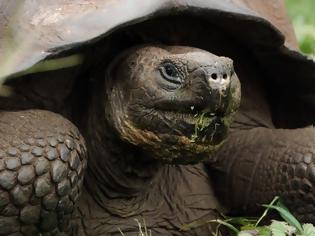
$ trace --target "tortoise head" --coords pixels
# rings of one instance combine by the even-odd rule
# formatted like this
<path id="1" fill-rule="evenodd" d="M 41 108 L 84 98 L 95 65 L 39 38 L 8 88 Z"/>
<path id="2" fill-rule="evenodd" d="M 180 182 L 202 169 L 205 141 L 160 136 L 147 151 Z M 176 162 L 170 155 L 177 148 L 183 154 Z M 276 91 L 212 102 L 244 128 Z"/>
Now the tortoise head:
<path id="1" fill-rule="evenodd" d="M 129 50 L 121 55 L 113 62 L 108 71 L 105 88 L 107 96 L 106 108 L 108 112 L 107 118 L 119 134 L 120 138 L 149 152 L 153 152 L 153 156 L 171 163 L 193 163 L 201 160 L 217 149 L 225 138 L 232 115 L 238 108 L 240 100 L 240 86 L 239 81 L 233 69 L 233 63 L 231 59 L 214 55 L 206 51 L 194 48 L 175 46 L 166 47 L 156 46 L 141 46 Z"/>

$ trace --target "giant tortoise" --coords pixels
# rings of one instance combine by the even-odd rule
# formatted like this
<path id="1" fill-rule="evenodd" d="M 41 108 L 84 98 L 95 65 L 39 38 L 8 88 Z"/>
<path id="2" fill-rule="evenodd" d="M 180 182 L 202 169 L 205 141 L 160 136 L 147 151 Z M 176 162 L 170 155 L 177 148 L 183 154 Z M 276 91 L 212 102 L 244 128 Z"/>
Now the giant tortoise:
<path id="1" fill-rule="evenodd" d="M 315 85 L 315 62 L 298 52 L 296 40 L 282 0 L 107 0 L 25 0 L 1 0 L 0 5 L 0 53 L 2 63 L 14 59 L 14 64 L 1 74 L 9 78 L 5 84 L 13 89 L 14 95 L 0 98 L 0 235 L 122 235 L 138 235 L 134 219 L 145 219 L 146 225 L 153 235 L 209 235 L 213 225 L 204 225 L 185 232 L 180 230 L 182 225 L 199 220 L 210 220 L 219 217 L 221 212 L 243 214 L 255 213 L 259 204 L 267 203 L 277 194 L 303 220 L 314 223 L 315 145 L 315 132 L 312 126 L 315 113 L 313 98 Z M 70 68 L 33 73 L 29 69 L 38 62 L 66 57 L 79 54 L 83 62 Z M 240 110 L 236 113 L 240 100 L 239 76 L 242 92 Z"/>

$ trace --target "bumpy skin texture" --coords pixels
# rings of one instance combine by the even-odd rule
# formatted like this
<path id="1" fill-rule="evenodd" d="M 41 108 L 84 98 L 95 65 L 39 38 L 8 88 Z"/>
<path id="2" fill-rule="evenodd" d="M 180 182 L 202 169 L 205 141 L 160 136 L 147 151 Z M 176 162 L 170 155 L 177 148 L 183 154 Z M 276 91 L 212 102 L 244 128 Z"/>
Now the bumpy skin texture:
<path id="1" fill-rule="evenodd" d="M 211 231 L 211 226 L 204 226 L 188 232 L 180 231 L 181 226 L 198 219 L 207 219 L 217 217 L 217 211 L 221 207 L 215 198 L 208 180 L 206 170 L 203 164 L 182 166 L 167 164 L 174 161 L 184 163 L 195 158 L 194 162 L 202 160 L 215 150 L 210 136 L 205 142 L 198 140 L 194 143 L 189 139 L 194 131 L 191 127 L 196 121 L 191 106 L 211 108 L 215 114 L 217 107 L 222 108 L 223 113 L 228 120 L 233 112 L 237 108 L 240 96 L 236 77 L 232 77 L 231 89 L 226 91 L 232 96 L 213 97 L 208 100 L 215 91 L 208 83 L 210 75 L 202 66 L 211 70 L 213 59 L 218 61 L 217 66 L 220 70 L 220 61 L 227 61 L 227 66 L 232 61 L 223 58 L 219 58 L 202 50 L 186 47 L 180 47 L 142 46 L 116 62 L 117 68 L 113 67 L 106 75 L 106 79 L 96 81 L 92 90 L 90 104 L 86 113 L 91 114 L 82 121 L 83 134 L 86 138 L 89 156 L 89 164 L 85 178 L 87 185 L 82 197 L 77 219 L 80 219 L 77 230 L 83 235 L 121 235 L 117 228 L 129 235 L 138 235 L 138 230 L 135 226 L 135 218 L 140 219 L 144 218 L 149 229 L 156 235 L 209 235 Z M 180 68 L 185 74 L 180 85 L 171 83 L 160 75 L 159 67 L 164 64 L 164 60 L 171 62 L 186 62 Z M 218 125 L 214 135 L 225 129 L 224 125 Z M 213 132 L 213 127 L 209 126 L 204 129 Z M 225 136 L 220 136 L 216 141 L 220 140 Z"/>
<path id="2" fill-rule="evenodd" d="M 1 196 L 4 200 L 3 210 L 0 214 L 0 231 L 6 234 L 14 233 L 28 235 L 46 234 L 59 235 L 121 235 L 119 228 L 128 235 L 138 235 L 135 219 L 145 218 L 148 227 L 158 235 L 210 235 L 211 226 L 206 226 L 187 232 L 180 232 L 182 225 L 196 220 L 217 217 L 216 210 L 221 207 L 214 197 L 204 165 L 189 166 L 176 166 L 172 163 L 196 163 L 208 158 L 222 143 L 226 136 L 226 131 L 239 104 L 240 94 L 240 87 L 238 79 L 233 69 L 232 60 L 225 57 L 219 57 L 206 51 L 194 48 L 175 46 L 171 47 L 142 45 L 123 52 L 101 73 L 93 74 L 93 80 L 84 109 L 75 115 L 64 114 L 75 122 L 86 141 L 87 153 L 84 142 L 78 131 L 70 121 L 54 113 L 32 109 L 18 112 L 1 111 L 0 121 L 3 136 L 0 143 L 4 168 L 0 175 Z M 201 112 L 205 121 L 195 140 L 191 139 Z M 83 192 L 78 209 L 76 205 L 84 173 L 85 182 Z M 21 107 L 33 108 L 32 106 L 22 103 Z M 86 160 L 88 154 L 89 160 L 85 174 Z M 3 104 L 10 104 L 10 98 Z M 18 97 L 12 98 L 14 103 Z"/>
<path id="3" fill-rule="evenodd" d="M 216 176 L 214 180 L 216 190 L 219 191 L 225 204 L 231 206 L 234 211 L 241 211 L 248 214 L 255 209 L 257 209 L 257 205 L 270 202 L 274 196 L 280 196 L 284 202 L 295 215 L 303 222 L 315 222 L 314 212 L 315 210 L 314 206 L 315 162 L 314 153 L 315 131 L 313 127 L 302 129 L 291 130 L 277 129 L 270 129 L 259 127 L 246 131 L 244 130 L 236 132 L 230 136 L 224 151 L 217 156 L 218 161 L 215 165 L 219 170 L 212 174 Z M 225 175 L 225 179 L 221 178 Z"/>
<path id="4" fill-rule="evenodd" d="M 0 112 L 0 129 L 1 133 L 0 144 L 0 235 L 38 235 L 40 231 L 44 235 L 52 235 L 63 232 L 67 235 L 70 229 L 70 220 L 78 202 L 79 196 L 82 190 L 83 174 L 87 164 L 86 155 L 85 144 L 82 137 L 74 126 L 68 121 L 59 115 L 47 111 L 33 110 L 32 111 L 10 112 Z"/>
<path id="5" fill-rule="evenodd" d="M 267 101 L 265 88 L 262 84 L 263 79 L 253 61 L 241 56 L 241 52 L 234 49 L 232 51 L 237 54 L 238 72 L 242 81 L 242 103 L 241 108 L 232 127 L 232 132 L 222 150 L 217 155 L 213 155 L 207 172 L 203 164 L 182 166 L 166 165 L 158 161 L 164 150 L 151 141 L 162 133 L 141 132 L 141 122 L 148 123 L 142 119 L 141 112 L 147 113 L 146 117 L 151 122 L 150 131 L 164 131 L 153 124 L 172 125 L 174 121 L 183 117 L 182 113 L 172 119 L 157 119 L 169 115 L 161 110 L 155 110 L 151 103 L 156 97 L 155 90 L 145 89 L 149 82 L 147 76 L 144 84 L 138 80 L 125 81 L 126 76 L 116 77 L 122 73 L 126 73 L 126 69 L 116 68 L 116 73 L 94 75 L 100 78 L 94 78 L 88 98 L 86 110 L 77 113 L 81 120 L 75 122 L 86 139 L 89 158 L 89 163 L 85 176 L 85 184 L 79 206 L 72 217 L 70 231 L 59 227 L 54 231 L 57 235 L 64 231 L 72 235 L 120 235 L 119 228 L 128 235 L 138 235 L 135 219 L 144 218 L 149 229 L 156 235 L 209 235 L 211 230 L 210 226 L 199 227 L 187 232 L 179 231 L 182 225 L 199 219 L 208 220 L 218 216 L 217 211 L 222 209 L 217 199 L 236 212 L 257 211 L 257 203 L 266 203 L 276 195 L 283 197 L 288 206 L 304 220 L 313 222 L 312 210 L 313 198 L 313 155 L 313 128 L 290 130 L 276 129 L 273 123 L 272 104 Z M 1 215 L 3 221 L 2 228 L 14 232 L 25 225 L 20 222 L 20 216 L 17 212 L 11 219 Z M 56 118 L 59 124 L 68 124 L 60 129 L 66 131 L 73 126 L 63 118 L 50 113 L 43 120 L 43 127 L 49 130 L 54 130 L 51 125 Z M 196 83 L 188 83 L 179 90 L 202 92 L 198 89 L 204 82 Z M 176 131 L 165 142 L 177 146 Z M 131 126 L 123 126 L 130 120 L 135 132 L 119 132 Z M 32 111 L 34 121 L 30 127 L 37 130 L 36 111 Z M 12 116 L 7 123 L 18 124 L 19 117 Z M 40 224 L 35 224 L 34 230 L 41 230 Z M 178 157 L 185 161 L 184 151 Z M 3 112 L 5 118 L 10 114 L 20 114 Z M 10 191 L 4 190 L 6 200 Z M 208 172 L 212 176 L 212 184 L 208 178 Z M 147 95 L 138 91 L 151 91 Z M 23 228 L 24 231 L 32 232 L 30 228 Z M 180 107 L 177 103 L 173 110 Z M 10 197 L 8 204 L 13 205 Z M 191 107 L 186 104 L 185 109 Z M 144 72 L 145 66 L 140 72 Z M 216 196 L 212 189 L 216 190 Z"/>
<path id="6" fill-rule="evenodd" d="M 107 73 L 104 87 L 108 97 L 104 99 L 106 108 L 108 112 L 107 119 L 123 140 L 152 152 L 155 157 L 170 163 L 197 163 L 217 149 L 226 136 L 227 129 L 231 122 L 232 116 L 239 106 L 240 96 L 240 85 L 233 68 L 233 61 L 225 57 L 218 57 L 210 53 L 197 48 L 174 46 L 167 47 L 163 46 L 141 46 L 137 48 L 133 48 L 122 55 L 113 64 Z M 196 129 L 197 123 L 201 115 L 208 122 L 198 133 Z M 168 69 L 171 73 L 173 69 L 176 70 L 177 75 L 173 77 L 166 74 Z M 193 140 L 194 133 L 197 137 Z"/>
<path id="7" fill-rule="evenodd" d="M 197 112 L 203 109 L 228 115 L 236 109 L 239 95 L 237 87 L 225 90 L 233 96 L 220 97 L 221 93 L 212 93 L 214 88 L 209 79 L 215 70 L 218 75 L 223 67 L 213 67 L 202 63 L 202 51 L 185 47 L 167 47 L 156 46 L 132 49 L 139 50 L 136 54 L 131 50 L 119 57 L 107 71 L 94 80 L 89 97 L 87 109 L 80 113 L 82 119 L 76 122 L 86 140 L 89 163 L 85 176 L 86 182 L 79 205 L 72 215 L 73 207 L 59 202 L 53 211 L 43 200 L 47 197 L 35 196 L 41 191 L 46 191 L 45 186 L 39 187 L 36 194 L 37 183 L 53 177 L 54 169 L 53 163 L 64 163 L 63 147 L 68 147 L 66 141 L 62 141 L 56 149 L 60 154 L 43 175 L 37 174 L 37 164 L 42 162 L 43 157 L 36 158 L 28 168 L 35 170 L 26 176 L 37 176 L 30 180 L 34 197 L 26 197 L 14 188 L 20 185 L 18 174 L 23 167 L 22 157 L 6 157 L 14 153 L 9 147 L 14 146 L 7 138 L 2 141 L 6 156 L 2 157 L 5 170 L 0 172 L 1 194 L 4 205 L 1 218 L 3 232 L 10 233 L 22 232 L 26 234 L 52 230 L 52 234 L 89 235 L 120 235 L 118 228 L 129 235 L 138 235 L 135 219 L 144 218 L 149 229 L 156 235 L 209 235 L 212 229 L 207 226 L 200 227 L 186 232 L 180 231 L 181 226 L 199 219 L 207 220 L 218 217 L 217 211 L 221 211 L 221 202 L 235 214 L 257 212 L 257 204 L 268 203 L 274 196 L 279 195 L 294 213 L 304 222 L 314 222 L 313 210 L 314 198 L 313 190 L 314 178 L 314 131 L 313 127 L 296 129 L 277 129 L 273 123 L 274 116 L 263 85 L 261 76 L 255 68 L 255 64 L 240 56 L 238 62 L 243 66 L 237 70 L 243 84 L 242 104 L 226 143 L 216 155 L 211 155 L 208 173 L 203 164 L 182 166 L 166 165 L 165 162 L 179 161 L 186 164 L 200 150 L 199 156 L 194 161 L 201 161 L 207 153 L 215 149 L 201 149 L 202 145 L 217 144 L 212 139 L 208 142 L 187 143 L 192 131 L 191 125 L 195 122 L 191 106 L 195 106 Z M 86 164 L 85 159 L 84 144 L 74 126 L 64 118 L 53 113 L 33 110 L 14 113 L 2 112 L 3 132 L 5 137 L 17 138 L 13 134 L 19 134 L 18 140 L 24 141 L 41 127 L 58 140 L 60 134 L 70 137 L 79 145 L 77 150 L 71 153 L 79 154 L 81 166 L 77 172 L 83 171 Z M 160 70 L 152 70 L 165 59 L 185 66 L 179 68 L 185 72 L 180 84 L 169 83 L 170 78 L 166 81 L 160 75 Z M 57 183 L 52 180 L 52 195 L 62 197 L 57 187 L 68 179 Z M 30 222 L 25 222 L 25 213 L 32 216 L 41 215 Z M 21 122 L 32 132 L 18 128 Z M 67 171 L 74 173 L 69 158 Z M 217 102 L 226 97 L 233 97 L 230 101 Z M 10 186 L 10 173 L 16 185 Z M 206 69 L 199 72 L 195 65 Z M 12 124 L 12 131 L 7 128 L 7 124 Z M 71 185 L 76 193 L 79 187 Z M 208 54 L 205 58 L 217 58 Z M 218 127 L 224 131 L 224 123 Z M 34 150 L 32 155 L 37 155 L 38 149 Z M 212 183 L 207 179 L 210 172 Z M 222 61 L 231 62 L 222 58 L 218 62 Z M 218 141 L 224 136 L 218 135 Z M 209 96 L 209 90 L 214 97 Z M 211 125 L 205 128 L 211 130 Z"/>
<path id="8" fill-rule="evenodd" d="M 231 132 L 226 142 L 216 156 L 215 160 L 209 166 L 213 184 L 218 197 L 225 206 L 229 207 L 233 214 L 258 214 L 264 209 L 259 205 L 270 203 L 275 196 L 279 196 L 284 204 L 303 222 L 315 223 L 314 212 L 314 191 L 315 187 L 314 172 L 315 128 L 311 125 L 306 127 L 286 129 L 276 126 L 274 121 L 280 118 L 276 116 L 282 116 L 281 120 L 290 121 L 292 117 L 279 109 L 275 115 L 273 107 L 281 99 L 269 100 L 266 88 L 260 75 L 255 70 L 248 76 L 244 76 L 242 71 L 238 71 L 242 85 L 242 103 L 239 111 L 231 128 Z M 299 119 L 307 116 L 301 111 Z M 291 102 L 291 107 L 295 109 L 295 104 Z M 260 78 L 255 81 L 250 78 Z M 242 70 L 246 71 L 245 66 Z"/>
<path id="9" fill-rule="evenodd" d="M 19 47 L 29 32 L 34 30 L 35 45 L 28 47 L 29 51 L 20 62 L 25 66 L 25 62 L 33 62 L 44 57 L 48 51 L 56 46 L 62 46 L 63 52 L 65 44 L 79 42 L 104 33 L 105 26 L 114 22 L 115 30 L 117 16 L 122 15 L 125 23 L 143 16 L 151 17 L 151 9 L 167 10 L 192 13 L 203 16 L 195 24 L 191 24 L 194 20 L 186 15 L 174 25 L 176 17 L 166 18 L 156 26 L 150 21 L 131 37 L 128 33 L 116 38 L 116 44 L 101 41 L 101 47 L 106 53 L 102 60 L 110 60 L 113 53 L 135 44 L 157 42 L 163 42 L 170 45 L 194 45 L 220 55 L 226 55 L 235 59 L 241 69 L 258 60 L 263 68 L 252 67 L 247 69 L 261 72 L 255 75 L 245 74 L 244 78 L 258 79 L 270 82 L 274 78 L 279 84 L 274 85 L 282 96 L 284 89 L 295 99 L 296 87 L 305 87 L 305 80 L 312 78 L 298 73 L 308 74 L 302 65 L 307 64 L 306 60 L 296 60 L 299 56 L 289 56 L 289 51 L 284 48 L 281 35 L 273 34 L 273 30 L 256 17 L 252 19 L 240 8 L 230 3 L 241 3 L 255 12 L 259 12 L 285 33 L 287 42 L 297 45 L 286 18 L 282 0 L 265 2 L 259 0 L 207 1 L 170 1 L 168 6 L 159 0 L 155 1 L 159 6 L 145 0 L 142 2 L 150 8 L 136 6 L 132 11 L 125 12 L 125 1 L 111 1 L 81 1 L 85 4 L 78 4 L 71 1 L 26 1 L 25 8 L 21 7 L 18 17 L 10 17 L 10 11 L 16 12 L 16 1 L 1 1 L 0 7 L 4 14 L 0 23 L 0 28 L 6 31 L 10 20 L 19 19 L 14 26 L 12 43 Z M 93 85 L 85 105 L 89 108 L 73 117 L 71 107 L 82 106 L 78 99 L 68 100 L 73 86 L 64 86 L 61 81 L 41 79 L 33 84 L 26 83 L 20 87 L 15 101 L 1 103 L 1 109 L 11 109 L 40 108 L 55 111 L 64 115 L 76 124 L 87 139 L 91 160 L 83 196 L 80 206 L 73 219 L 77 228 L 73 228 L 72 235 L 120 235 L 117 228 L 123 224 L 123 232 L 137 234 L 134 219 L 143 216 L 151 221 L 147 225 L 158 235 L 209 235 L 209 229 L 197 229 L 191 232 L 183 233 L 178 230 L 180 225 L 204 217 L 210 219 L 216 216 L 215 211 L 219 206 L 212 192 L 212 184 L 208 183 L 207 172 L 202 164 L 194 166 L 178 166 L 168 165 L 161 168 L 161 163 L 151 160 L 152 153 L 138 149 L 131 145 L 126 144 L 126 136 L 122 143 L 116 128 L 103 120 L 104 116 L 111 115 L 103 111 L 103 84 L 97 82 Z M 269 129 L 274 127 L 270 125 L 271 115 L 269 109 L 257 114 L 257 106 L 243 109 L 246 119 L 242 116 L 238 121 L 240 125 L 227 144 L 228 151 L 217 156 L 223 158 L 211 163 L 212 167 L 220 170 L 217 181 L 224 190 L 231 190 L 229 183 L 240 192 L 252 192 L 245 186 L 240 184 L 238 179 L 234 182 L 234 176 L 239 176 L 254 184 L 247 175 L 253 173 L 254 177 L 268 182 L 260 182 L 257 186 L 263 188 L 269 184 L 265 171 L 280 160 L 282 149 L 277 145 L 271 149 L 268 140 L 271 134 L 275 141 L 296 134 L 288 130 L 283 134 Z M 249 169 L 257 163 L 256 147 L 268 149 L 261 159 L 261 165 L 253 172 L 249 173 L 246 164 L 250 162 Z M 206 12 L 212 17 L 207 19 L 201 10 L 212 5 L 219 6 L 220 14 L 212 9 Z M 20 228 L 20 220 L 9 227 L 6 221 L 1 226 L 4 230 Z M 307 170 L 306 177 L 301 182 L 311 182 L 312 171 Z M 230 163 L 243 164 L 244 168 L 228 169 Z M 250 156 L 238 147 L 256 151 L 248 162 Z M 291 91 L 285 89 L 280 78 L 285 78 L 286 86 L 292 82 Z M 80 97 L 87 93 L 85 82 L 83 91 L 73 91 Z M 57 9 L 59 13 L 53 19 L 46 16 Z M 262 97 L 254 98 L 248 99 L 259 103 L 267 99 Z M 285 140 L 284 146 L 291 147 L 293 139 Z M 263 71 L 271 74 L 271 79 L 262 78 Z M 174 119 L 164 119 L 164 125 L 173 124 Z M 98 64 L 94 52 L 90 62 Z M 67 81 L 68 76 L 59 75 L 59 80 Z M 238 49 L 231 54 L 229 49 L 233 45 Z M 109 7 L 105 6 L 106 14 L 102 11 L 103 4 L 108 2 Z M 238 63 L 241 56 L 246 56 L 244 63 Z M 138 13 L 142 13 L 129 19 L 128 14 Z M 256 93 L 257 89 L 245 89 L 245 91 Z M 138 131 L 138 141 L 145 137 Z M 8 45 L 3 43 L 0 47 L 1 52 Z M 81 76 L 98 77 L 92 73 Z M 245 136 L 260 137 L 259 141 Z M 309 164 L 309 157 L 303 160 L 305 164 Z M 12 67 L 18 71 L 24 67 Z M 296 177 L 305 172 L 299 170 Z M 269 178 L 277 183 L 277 177 Z M 243 206 L 241 200 L 237 200 L 237 204 Z M 262 132 L 261 136 L 256 135 L 256 131 Z M 221 35 L 225 29 L 229 34 Z M 249 57 L 257 52 L 256 58 Z M 173 138 L 166 141 L 173 144 Z M 170 161 L 170 154 L 164 158 Z M 267 193 L 264 199 L 272 197 Z M 253 129 L 246 133 L 243 129 Z M 284 104 L 293 104 L 285 100 Z M 4 194 L 8 200 L 7 194 L 5 189 Z M 232 9 L 238 10 L 231 14 Z M 153 115 L 149 109 L 148 115 Z M 228 160 L 233 155 L 233 161 Z M 273 194 L 280 189 L 274 189 Z M 245 44 L 241 47 L 238 42 Z M 7 179 L 2 180 L 5 185 Z M 161 114 L 154 113 L 155 117 Z M 99 47 L 95 51 L 99 53 Z M 312 169 L 310 163 L 308 169 Z M 229 191 L 224 192 L 233 195 Z M 50 129 L 47 123 L 46 128 Z"/>

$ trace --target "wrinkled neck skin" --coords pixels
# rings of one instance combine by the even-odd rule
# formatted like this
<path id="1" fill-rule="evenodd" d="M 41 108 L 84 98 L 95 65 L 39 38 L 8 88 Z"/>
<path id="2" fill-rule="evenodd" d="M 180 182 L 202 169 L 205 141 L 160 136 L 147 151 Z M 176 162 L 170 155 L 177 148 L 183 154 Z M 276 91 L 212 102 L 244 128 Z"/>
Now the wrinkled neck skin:
<path id="1" fill-rule="evenodd" d="M 153 154 L 144 153 L 135 146 L 121 140 L 117 132 L 109 122 L 111 110 L 107 106 L 105 110 L 107 98 L 104 97 L 104 92 L 94 96 L 93 100 L 90 104 L 89 111 L 89 116 L 87 122 L 87 130 L 86 139 L 88 147 L 89 158 L 87 174 L 85 178 L 87 193 L 93 193 L 93 199 L 102 207 L 108 210 L 113 214 L 121 215 L 121 212 L 116 211 L 115 206 L 110 200 L 119 199 L 128 199 L 134 202 L 136 206 L 142 202 L 152 189 L 159 181 L 164 166 L 155 159 Z M 118 98 L 115 102 L 115 109 L 120 110 L 121 105 Z M 130 210 L 134 211 L 134 209 L 125 209 Z"/>

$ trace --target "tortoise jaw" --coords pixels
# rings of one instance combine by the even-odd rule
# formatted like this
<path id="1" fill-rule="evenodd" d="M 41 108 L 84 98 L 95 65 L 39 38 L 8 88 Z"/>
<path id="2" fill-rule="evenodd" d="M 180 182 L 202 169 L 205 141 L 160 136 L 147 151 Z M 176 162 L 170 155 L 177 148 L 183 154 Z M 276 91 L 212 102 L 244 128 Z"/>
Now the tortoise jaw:
<path id="1" fill-rule="evenodd" d="M 107 99 L 105 105 L 110 115 L 106 116 L 109 126 L 113 126 L 117 133 L 118 138 L 150 154 L 148 156 L 170 163 L 186 164 L 200 162 L 216 151 L 226 138 L 226 133 L 229 125 L 230 113 L 237 108 L 239 97 L 239 82 L 236 76 L 226 81 L 232 70 L 232 63 L 230 59 L 218 57 L 208 52 L 198 49 L 186 48 L 187 52 L 181 53 L 182 47 L 174 47 L 175 51 L 168 51 L 164 48 L 153 46 L 142 46 L 130 50 L 128 56 L 122 54 L 122 59 L 114 62 L 108 72 L 110 80 L 105 81 L 105 85 Z M 205 67 L 209 68 L 206 72 Z"/>
<path id="2" fill-rule="evenodd" d="M 195 140 L 191 137 L 192 133 L 189 134 L 191 136 L 166 133 L 161 133 L 139 128 L 130 120 L 126 119 L 118 126 L 117 126 L 120 137 L 124 141 L 140 148 L 149 156 L 166 164 L 195 164 L 207 159 L 218 150 L 220 146 L 224 143 L 226 130 L 228 129 L 228 125 L 220 121 L 221 119 L 217 117 L 213 117 L 213 121 L 200 132 L 198 130 L 198 134 Z M 223 125 L 219 128 L 223 130 L 219 132 L 217 122 L 221 122 Z M 217 129 L 214 133 L 212 127 L 216 127 Z M 225 135 L 219 135 L 219 133 L 223 133 Z"/>
<path id="3" fill-rule="evenodd" d="M 194 132 L 191 136 L 191 141 L 194 142 L 207 145 L 221 142 L 224 137 L 219 138 L 217 134 L 219 132 L 222 130 L 223 127 L 226 131 L 227 127 L 224 126 L 222 119 L 217 116 L 213 116 L 212 114 L 203 113 L 197 117 L 196 120 Z"/>
<path id="4" fill-rule="evenodd" d="M 225 117 L 213 114 L 213 113 L 208 112 L 206 113 L 202 113 L 196 117 L 196 120 L 194 132 L 191 137 L 192 142 L 195 142 L 200 144 L 209 145 L 215 145 L 221 143 L 226 137 L 229 124 L 225 121 L 229 121 L 229 116 Z"/>

